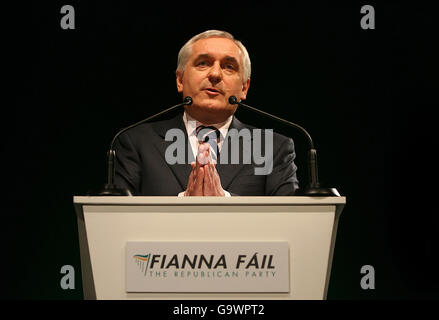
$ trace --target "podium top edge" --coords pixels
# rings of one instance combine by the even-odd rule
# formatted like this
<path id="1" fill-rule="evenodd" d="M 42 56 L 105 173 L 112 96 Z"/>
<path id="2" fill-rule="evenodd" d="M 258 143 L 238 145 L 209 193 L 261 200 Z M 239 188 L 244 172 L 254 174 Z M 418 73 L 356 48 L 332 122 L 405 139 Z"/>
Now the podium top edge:
<path id="1" fill-rule="evenodd" d="M 105 205 L 321 205 L 346 204 L 346 197 L 315 197 L 293 196 L 262 196 L 230 197 L 194 197 L 160 196 L 74 196 L 72 201 L 76 204 L 91 205 L 96 205 L 100 204 Z"/>

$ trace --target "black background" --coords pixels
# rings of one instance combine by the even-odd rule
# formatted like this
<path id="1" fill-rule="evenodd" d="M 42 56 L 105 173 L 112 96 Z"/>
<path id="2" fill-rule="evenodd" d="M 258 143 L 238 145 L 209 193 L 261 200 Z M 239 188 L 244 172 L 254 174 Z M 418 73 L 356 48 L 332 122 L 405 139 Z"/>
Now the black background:
<path id="1" fill-rule="evenodd" d="M 181 101 L 175 85 L 175 72 L 178 50 L 191 36 L 209 29 L 228 30 L 247 47 L 252 61 L 252 78 L 247 103 L 302 125 L 311 133 L 318 151 L 321 181 L 336 188 L 348 199 L 339 224 L 328 299 L 430 299 L 439 297 L 437 265 L 438 225 L 435 182 L 437 177 L 434 105 L 436 107 L 437 75 L 433 73 L 437 36 L 433 9 L 420 4 L 355 2 L 350 4 L 320 3 L 202 3 L 198 5 L 161 3 L 67 1 L 48 4 L 39 3 L 25 9 L 31 13 L 31 27 L 25 31 L 26 37 L 15 39 L 19 71 L 17 75 L 18 87 L 13 106 L 2 120 L 4 137 L 1 143 L 4 165 L 3 179 L 4 191 L 2 230 L 2 268 L 6 268 L 2 293 L 6 299 L 82 299 L 82 291 L 76 218 L 72 202 L 74 195 L 82 195 L 105 182 L 105 158 L 109 143 L 119 129 Z M 295 139 L 300 183 L 304 186 L 306 179 L 306 141 L 297 133 L 274 123 L 270 127 Z M 360 26 L 360 7 L 372 3 L 376 12 L 376 30 L 363 30 Z M 62 265 L 74 265 L 76 272 L 76 290 L 62 290 L 60 286 Z M 362 265 L 373 265 L 376 273 L 376 290 L 362 290 L 360 286 Z M 75 7 L 75 30 L 62 30 L 60 9 L 65 3 Z M 237 116 L 246 123 L 266 127 L 267 121 L 244 110 L 238 110 Z"/>

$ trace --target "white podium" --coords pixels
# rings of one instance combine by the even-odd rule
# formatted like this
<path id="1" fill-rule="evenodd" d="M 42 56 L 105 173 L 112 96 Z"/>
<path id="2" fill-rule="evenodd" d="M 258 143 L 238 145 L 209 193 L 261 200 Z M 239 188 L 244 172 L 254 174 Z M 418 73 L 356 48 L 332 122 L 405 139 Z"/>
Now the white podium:
<path id="1" fill-rule="evenodd" d="M 235 300 L 298 299 L 304 300 L 326 299 L 339 218 L 346 201 L 345 197 L 233 197 L 229 198 L 217 197 L 90 197 L 74 196 L 74 203 L 77 215 L 81 260 L 84 299 L 163 299 L 167 300 L 210 299 Z M 125 279 L 126 244 L 131 241 L 176 242 L 263 242 L 280 241 L 288 243 L 289 268 L 289 293 L 204 292 L 126 292 Z"/>

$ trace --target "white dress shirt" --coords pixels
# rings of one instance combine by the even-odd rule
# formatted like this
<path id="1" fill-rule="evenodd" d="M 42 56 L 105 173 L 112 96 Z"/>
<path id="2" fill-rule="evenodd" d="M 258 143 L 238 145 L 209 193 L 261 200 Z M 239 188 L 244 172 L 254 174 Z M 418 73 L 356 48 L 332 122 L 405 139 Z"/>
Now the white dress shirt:
<path id="1" fill-rule="evenodd" d="M 196 128 L 199 126 L 204 124 L 194 119 L 185 111 L 183 115 L 183 122 L 184 122 L 191 147 L 195 160 L 198 152 L 199 142 L 197 137 Z M 228 130 L 234 116 L 231 116 L 223 122 L 215 124 L 209 124 L 209 126 L 213 126 L 219 130 L 220 134 L 220 140 L 218 143 L 218 150 L 221 150 L 224 140 L 227 134 Z M 225 196 L 230 197 L 230 193 L 224 190 Z M 179 192 L 178 196 L 184 196 L 184 191 L 180 193 Z"/>

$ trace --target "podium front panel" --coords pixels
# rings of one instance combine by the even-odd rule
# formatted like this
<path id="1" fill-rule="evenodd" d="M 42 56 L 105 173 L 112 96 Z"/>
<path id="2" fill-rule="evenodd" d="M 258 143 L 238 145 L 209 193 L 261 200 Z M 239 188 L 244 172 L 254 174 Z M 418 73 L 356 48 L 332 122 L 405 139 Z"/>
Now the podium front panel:
<path id="1" fill-rule="evenodd" d="M 326 297 L 327 283 L 330 272 L 338 216 L 345 201 L 344 197 L 315 199 L 304 197 L 236 197 L 232 201 L 222 198 L 184 199 L 173 197 L 127 197 L 123 199 L 115 197 L 75 197 L 78 214 L 78 219 L 83 218 L 91 268 L 94 290 L 97 299 L 259 299 L 322 299 Z M 125 289 L 125 250 L 127 242 L 148 242 L 166 241 L 189 242 L 257 242 L 286 241 L 289 245 L 289 293 L 127 293 Z M 80 259 L 87 258 L 82 246 Z"/>

